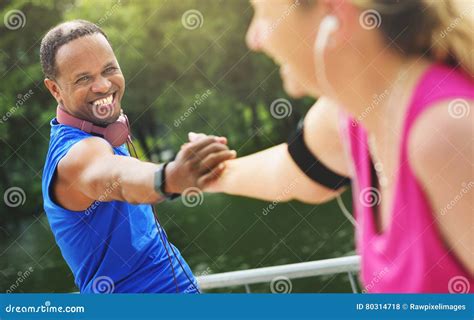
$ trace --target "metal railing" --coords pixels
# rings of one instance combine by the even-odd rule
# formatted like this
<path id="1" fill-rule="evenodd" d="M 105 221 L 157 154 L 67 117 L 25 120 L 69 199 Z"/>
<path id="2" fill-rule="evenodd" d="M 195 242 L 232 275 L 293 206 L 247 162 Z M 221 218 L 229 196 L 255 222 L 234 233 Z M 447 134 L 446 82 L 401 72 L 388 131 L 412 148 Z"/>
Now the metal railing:
<path id="1" fill-rule="evenodd" d="M 208 275 L 198 276 L 197 280 L 202 290 L 206 290 L 236 286 L 245 286 L 247 292 L 250 292 L 249 284 L 263 283 L 270 282 L 277 277 L 285 277 L 289 279 L 305 278 L 307 277 L 327 275 L 332 274 L 347 273 L 349 278 L 352 290 L 355 294 L 357 291 L 357 287 L 355 278 L 355 274 L 360 270 L 360 257 L 356 255 L 330 259 L 299 263 L 268 267 L 221 273 Z"/>

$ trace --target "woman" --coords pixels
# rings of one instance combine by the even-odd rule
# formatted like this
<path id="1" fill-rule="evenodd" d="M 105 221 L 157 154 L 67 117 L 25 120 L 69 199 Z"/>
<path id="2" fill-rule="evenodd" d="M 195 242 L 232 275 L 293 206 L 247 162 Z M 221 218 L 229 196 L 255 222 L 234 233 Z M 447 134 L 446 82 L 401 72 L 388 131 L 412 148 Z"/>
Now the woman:
<path id="1" fill-rule="evenodd" d="M 356 235 L 357 250 L 362 257 L 361 278 L 365 292 L 474 292 L 473 162 L 472 107 L 474 99 L 473 19 L 469 1 L 426 1 L 363 0 L 283 1 L 253 1 L 255 14 L 247 34 L 247 41 L 252 49 L 263 51 L 281 65 L 287 77 L 285 88 L 294 88 L 294 80 L 300 83 L 298 87 L 314 97 L 323 96 L 306 116 L 302 140 L 313 157 L 313 168 L 305 165 L 300 152 L 285 144 L 245 157 L 228 161 L 223 176 L 207 190 L 268 200 L 284 200 L 297 199 L 312 203 L 325 202 L 340 194 L 350 178 L 354 201 L 354 214 L 357 222 Z"/>

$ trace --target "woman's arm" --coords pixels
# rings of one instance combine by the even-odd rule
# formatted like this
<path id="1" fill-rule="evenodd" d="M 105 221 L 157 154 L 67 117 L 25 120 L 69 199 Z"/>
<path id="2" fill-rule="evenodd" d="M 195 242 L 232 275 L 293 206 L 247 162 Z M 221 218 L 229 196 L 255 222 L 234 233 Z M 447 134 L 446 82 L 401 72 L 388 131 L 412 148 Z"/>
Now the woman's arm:
<path id="1" fill-rule="evenodd" d="M 458 118 L 450 117 L 447 112 L 450 101 L 432 107 L 424 113 L 415 124 L 411 132 L 409 140 L 409 162 L 427 195 L 430 201 L 438 228 L 446 244 L 469 272 L 474 276 L 474 182 L 473 159 L 473 133 L 474 113 L 467 113 L 464 117 Z M 474 105 L 471 100 L 468 107 L 472 110 Z"/>
<path id="2" fill-rule="evenodd" d="M 222 192 L 230 194 L 256 198 L 271 201 L 286 201 L 294 199 L 309 203 L 319 203 L 327 201 L 335 197 L 342 192 L 344 188 L 334 191 L 319 184 L 307 177 L 295 163 L 288 152 L 287 144 L 281 144 L 271 148 L 243 157 L 225 162 L 226 167 L 220 178 L 208 185 L 206 191 L 215 192 Z M 305 119 L 304 137 L 306 144 L 315 157 L 331 170 L 341 175 L 349 177 L 349 172 L 346 165 L 345 156 L 338 129 L 338 110 L 336 105 L 326 99 L 322 98 L 310 109 Z"/>

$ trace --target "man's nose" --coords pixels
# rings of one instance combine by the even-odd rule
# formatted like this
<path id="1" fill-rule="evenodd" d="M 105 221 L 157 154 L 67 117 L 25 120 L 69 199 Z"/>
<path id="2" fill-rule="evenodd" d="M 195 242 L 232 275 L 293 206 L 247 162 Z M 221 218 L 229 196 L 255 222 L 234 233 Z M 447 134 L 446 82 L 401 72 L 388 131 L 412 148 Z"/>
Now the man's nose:
<path id="1" fill-rule="evenodd" d="M 99 77 L 93 84 L 92 87 L 92 91 L 96 93 L 107 93 L 110 89 L 112 84 L 107 78 L 103 77 Z"/>
<path id="2" fill-rule="evenodd" d="M 246 35 L 246 43 L 249 48 L 250 49 L 254 51 L 258 51 L 262 50 L 264 40 L 270 30 L 268 28 L 268 24 L 262 21 L 253 21 L 249 27 L 249 28 Z"/>

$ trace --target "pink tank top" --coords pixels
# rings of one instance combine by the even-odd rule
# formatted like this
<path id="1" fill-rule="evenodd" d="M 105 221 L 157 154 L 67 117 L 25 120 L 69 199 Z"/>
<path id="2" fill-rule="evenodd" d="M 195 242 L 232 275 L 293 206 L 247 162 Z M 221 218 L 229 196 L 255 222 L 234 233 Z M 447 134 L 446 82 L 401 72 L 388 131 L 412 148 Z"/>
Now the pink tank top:
<path id="1" fill-rule="evenodd" d="M 348 140 L 349 153 L 353 163 L 354 178 L 352 183 L 354 213 L 358 226 L 356 230 L 356 248 L 361 257 L 361 278 L 364 292 L 399 293 L 465 293 L 474 291 L 474 280 L 465 269 L 444 242 L 440 233 L 427 197 L 409 165 L 407 147 L 410 130 L 418 117 L 437 102 L 459 98 L 464 99 L 474 99 L 474 83 L 464 74 L 458 70 L 439 65 L 432 65 L 423 74 L 416 87 L 406 114 L 400 148 L 400 169 L 397 173 L 391 212 L 391 223 L 383 233 L 378 233 L 374 217 L 373 198 L 370 197 L 375 195 L 372 182 L 373 171 L 367 141 L 367 132 L 351 118 L 346 116 L 342 117 L 343 123 L 343 134 Z"/>

